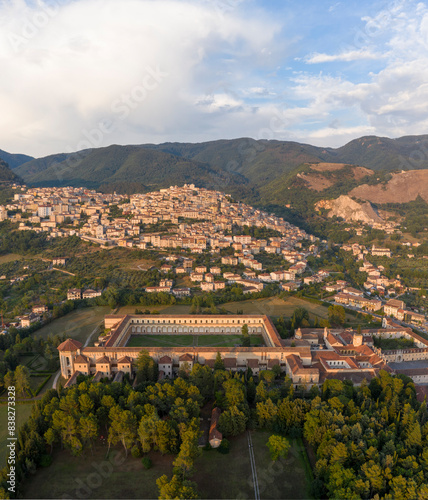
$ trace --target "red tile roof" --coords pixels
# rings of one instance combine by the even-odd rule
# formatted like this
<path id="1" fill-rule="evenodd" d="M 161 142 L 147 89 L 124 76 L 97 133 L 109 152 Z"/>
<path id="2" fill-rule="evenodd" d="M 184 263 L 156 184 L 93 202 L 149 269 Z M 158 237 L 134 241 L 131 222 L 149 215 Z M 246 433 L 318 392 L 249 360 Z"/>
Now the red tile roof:
<path id="1" fill-rule="evenodd" d="M 60 351 L 69 351 L 71 352 L 76 351 L 82 347 L 84 345 L 80 342 L 72 339 L 68 339 L 61 344 L 56 348 Z"/>
<path id="2" fill-rule="evenodd" d="M 88 363 L 88 361 L 87 357 L 81 354 L 75 358 L 74 362 L 79 364 Z"/>
<path id="3" fill-rule="evenodd" d="M 193 357 L 189 354 L 187 353 L 179 357 L 179 361 L 182 362 L 191 362 L 193 361 Z"/>
<path id="4" fill-rule="evenodd" d="M 222 433 L 218 431 L 217 427 L 221 411 L 218 407 L 214 408 L 212 412 L 210 429 L 209 434 L 209 442 L 213 439 L 217 439 L 222 440 Z"/>
<path id="5" fill-rule="evenodd" d="M 132 360 L 127 356 L 125 356 L 123 357 L 116 362 L 119 363 L 127 363 L 131 364 L 132 362 Z"/>
<path id="6" fill-rule="evenodd" d="M 106 356 L 102 356 L 104 357 L 99 358 L 96 360 L 96 364 L 105 363 L 109 363 L 111 362 L 109 358 Z"/>

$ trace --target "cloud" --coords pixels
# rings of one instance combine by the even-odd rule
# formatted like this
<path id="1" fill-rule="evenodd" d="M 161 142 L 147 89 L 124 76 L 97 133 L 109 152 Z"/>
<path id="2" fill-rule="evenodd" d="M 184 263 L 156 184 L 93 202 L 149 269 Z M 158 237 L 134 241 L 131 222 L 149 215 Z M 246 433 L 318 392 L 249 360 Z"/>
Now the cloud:
<path id="1" fill-rule="evenodd" d="M 0 128 L 3 148 L 16 151 L 26 151 L 37 155 L 77 148 L 88 130 L 98 130 L 102 122 L 112 122 L 111 133 L 104 133 L 103 144 L 114 142 L 145 142 L 150 139 L 166 140 L 185 124 L 189 139 L 194 130 L 189 119 L 200 125 L 200 115 L 209 115 L 214 110 L 230 111 L 237 104 L 230 93 L 238 82 L 265 64 L 266 49 L 274 50 L 273 42 L 280 27 L 275 21 L 260 13 L 239 10 L 239 2 L 229 2 L 226 12 L 221 6 L 188 1 L 156 0 L 78 0 L 50 6 L 42 3 L 32 7 L 20 0 L 14 0 L 1 5 L 0 57 L 2 62 L 2 74 L 8 77 L 0 79 Z M 201 96 L 214 96 L 210 106 L 195 106 Z M 162 73 L 160 80 L 153 79 L 152 73 Z"/>
<path id="2" fill-rule="evenodd" d="M 330 55 L 321 53 L 315 53 L 307 57 L 305 61 L 309 64 L 317 64 L 331 62 L 348 62 L 366 59 L 372 59 L 376 60 L 383 56 L 379 54 L 373 53 L 371 50 L 365 49 L 361 50 L 353 50 L 334 55 Z"/>
<path id="3" fill-rule="evenodd" d="M 0 110 L 1 149 L 38 155 L 104 145 L 172 141 L 194 142 L 246 136 L 282 140 L 301 140 L 327 146 L 340 146 L 345 141 L 367 133 L 390 136 L 426 133 L 428 125 L 428 7 L 413 0 L 400 0 L 381 10 L 361 6 L 359 12 L 365 11 L 354 26 L 346 25 L 336 32 L 335 19 L 314 0 L 308 0 L 316 11 L 307 22 L 312 23 L 301 35 L 295 26 L 300 11 L 281 16 L 263 1 L 218 0 L 214 2 L 191 0 L 58 0 L 27 4 L 24 0 L 5 0 L 0 5 Z M 326 37 L 312 34 L 321 25 L 325 31 Z"/>

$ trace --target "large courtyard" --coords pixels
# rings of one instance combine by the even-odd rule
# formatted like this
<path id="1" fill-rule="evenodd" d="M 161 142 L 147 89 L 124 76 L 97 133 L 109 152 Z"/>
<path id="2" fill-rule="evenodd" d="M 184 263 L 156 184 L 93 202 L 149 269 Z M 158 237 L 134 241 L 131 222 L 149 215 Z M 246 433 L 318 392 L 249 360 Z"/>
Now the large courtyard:
<path id="1" fill-rule="evenodd" d="M 125 346 L 129 347 L 215 347 L 233 347 L 242 345 L 242 335 L 188 335 L 175 334 L 171 335 L 132 335 Z M 250 335 L 251 346 L 265 346 L 262 336 L 254 335 Z"/>

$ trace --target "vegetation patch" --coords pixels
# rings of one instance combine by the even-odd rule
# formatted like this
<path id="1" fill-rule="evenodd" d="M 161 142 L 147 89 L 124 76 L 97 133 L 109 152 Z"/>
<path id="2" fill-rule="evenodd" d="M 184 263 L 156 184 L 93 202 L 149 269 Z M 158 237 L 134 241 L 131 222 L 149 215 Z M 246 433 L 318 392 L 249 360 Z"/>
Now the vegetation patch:
<path id="1" fill-rule="evenodd" d="M 414 348 L 415 344 L 413 340 L 402 337 L 403 338 L 395 338 L 387 339 L 374 336 L 373 341 L 375 346 L 380 348 L 383 350 L 388 350 L 407 349 Z"/>
<path id="2" fill-rule="evenodd" d="M 8 435 L 7 428 L 7 420 L 8 416 L 7 409 L 7 405 L 0 405 L 0 469 L 6 465 L 6 460 L 8 449 L 6 446 L 8 442 L 7 439 Z M 18 404 L 16 407 L 16 418 L 17 428 L 21 426 L 28 418 L 31 414 L 32 404 Z"/>

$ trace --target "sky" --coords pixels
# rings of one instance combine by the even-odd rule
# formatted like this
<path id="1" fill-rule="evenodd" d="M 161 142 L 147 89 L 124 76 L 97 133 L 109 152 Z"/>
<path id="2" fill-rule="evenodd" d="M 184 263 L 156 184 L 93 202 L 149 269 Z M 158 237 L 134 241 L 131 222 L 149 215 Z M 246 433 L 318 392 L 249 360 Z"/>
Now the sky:
<path id="1" fill-rule="evenodd" d="M 356 138 L 366 135 L 393 137 L 428 133 L 428 2 L 408 0 L 387 1 L 367 0 L 328 1 L 320 0 L 52 0 L 46 1 L 0 0 L 0 149 L 13 153 L 25 153 L 36 157 L 114 144 L 135 144 L 173 142 L 196 142 L 243 137 L 304 142 L 318 146 L 339 147 Z"/>

